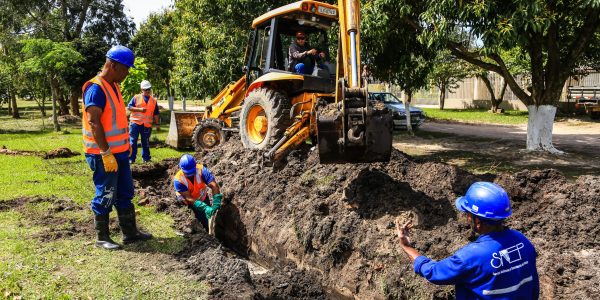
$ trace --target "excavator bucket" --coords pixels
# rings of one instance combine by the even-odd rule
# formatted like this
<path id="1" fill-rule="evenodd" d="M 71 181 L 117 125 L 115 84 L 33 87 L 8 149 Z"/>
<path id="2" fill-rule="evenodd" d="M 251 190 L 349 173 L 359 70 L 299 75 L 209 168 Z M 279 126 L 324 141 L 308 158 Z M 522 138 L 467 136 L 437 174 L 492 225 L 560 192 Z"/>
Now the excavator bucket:
<path id="1" fill-rule="evenodd" d="M 180 112 L 172 111 L 171 116 L 170 125 L 168 135 L 166 139 L 166 143 L 171 146 L 178 149 L 184 149 L 192 147 L 192 139 L 193 131 L 196 125 L 204 116 L 205 112 Z"/>
<path id="2" fill-rule="evenodd" d="M 367 101 L 362 97 L 347 99 L 341 103 L 331 104 L 317 112 L 317 130 L 319 157 L 321 163 L 359 163 L 386 162 L 390 159 L 392 147 L 392 133 L 393 127 L 392 112 L 379 102 Z"/>

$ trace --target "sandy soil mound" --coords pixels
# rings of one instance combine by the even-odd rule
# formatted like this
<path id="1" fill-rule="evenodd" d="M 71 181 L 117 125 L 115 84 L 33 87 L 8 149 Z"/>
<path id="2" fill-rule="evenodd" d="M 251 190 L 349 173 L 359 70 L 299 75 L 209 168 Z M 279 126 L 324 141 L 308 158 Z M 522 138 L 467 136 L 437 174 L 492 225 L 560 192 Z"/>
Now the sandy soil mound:
<path id="1" fill-rule="evenodd" d="M 248 264 L 222 249 L 218 242 L 200 231 L 198 240 L 192 240 L 182 257 L 188 259 L 190 267 L 199 274 L 205 274 L 215 288 L 214 297 L 232 296 L 230 287 L 240 288 L 239 297 L 310 298 L 330 298 L 393 299 L 416 298 L 448 299 L 453 297 L 452 287 L 437 287 L 414 275 L 411 265 L 400 251 L 393 231 L 393 222 L 395 218 L 412 219 L 418 225 L 412 237 L 416 247 L 432 258 L 442 259 L 467 243 L 468 229 L 459 222 L 453 203 L 456 197 L 463 194 L 471 183 L 480 180 L 492 180 L 504 186 L 513 198 L 514 215 L 508 225 L 525 233 L 535 244 L 539 253 L 538 263 L 542 284 L 542 297 L 548 299 L 592 299 L 600 295 L 600 272 L 596 266 L 600 263 L 600 214 L 598 210 L 600 199 L 600 177 L 584 176 L 571 183 L 554 170 L 526 171 L 513 174 L 475 176 L 450 165 L 415 160 L 396 150 L 390 163 L 342 165 L 320 165 L 316 152 L 305 149 L 293 151 L 285 165 L 266 168 L 259 165 L 258 153 L 243 149 L 237 141 L 231 141 L 218 150 L 203 155 L 200 160 L 211 169 L 223 187 L 226 202 L 231 202 L 222 208 L 217 219 L 217 236 L 222 244 L 270 269 L 275 282 L 265 286 L 260 284 L 270 280 L 247 274 Z M 159 166 L 147 166 L 148 170 L 134 170 L 134 177 L 151 204 L 174 215 L 179 228 L 188 230 L 193 223 L 191 212 L 171 205 L 173 197 L 171 177 L 176 169 L 176 161 L 168 161 Z M 278 289 L 286 289 L 291 286 L 298 292 L 277 294 Z M 304 284 L 298 284 L 300 278 L 316 278 Z M 321 288 L 316 282 L 322 282 L 326 295 Z M 208 262 L 207 266 L 199 267 L 200 262 Z M 225 273 L 225 282 L 218 277 Z"/>

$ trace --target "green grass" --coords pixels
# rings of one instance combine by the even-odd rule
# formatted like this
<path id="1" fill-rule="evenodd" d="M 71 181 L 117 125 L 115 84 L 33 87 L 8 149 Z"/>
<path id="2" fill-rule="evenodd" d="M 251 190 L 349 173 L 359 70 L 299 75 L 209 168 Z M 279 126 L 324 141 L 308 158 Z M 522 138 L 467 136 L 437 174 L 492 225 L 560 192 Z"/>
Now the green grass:
<path id="1" fill-rule="evenodd" d="M 428 118 L 436 120 L 452 121 L 470 123 L 504 124 L 512 125 L 513 124 L 526 124 L 528 120 L 528 111 L 523 111 L 509 110 L 502 114 L 493 114 L 484 109 L 450 109 L 440 110 L 436 108 L 423 108 Z"/>
<path id="2" fill-rule="evenodd" d="M 0 299 L 19 297 L 26 299 L 36 298 L 59 299 L 83 298 L 118 299 L 156 299 L 165 298 L 176 299 L 205 298 L 208 287 L 182 270 L 172 255 L 181 250 L 185 243 L 184 239 L 176 234 L 173 228 L 173 219 L 168 215 L 155 212 L 153 208 L 140 207 L 138 223 L 156 236 L 154 240 L 137 245 L 127 245 L 123 251 L 109 252 L 93 247 L 94 236 L 80 235 L 44 242 L 35 236 L 46 229 L 34 221 L 43 217 L 49 207 L 47 203 L 29 204 L 19 210 L 0 211 Z M 74 157 L 47 160 L 36 156 L 16 156 L 0 154 L 0 202 L 25 196 L 57 197 L 70 199 L 83 207 L 87 206 L 94 193 L 91 171 L 87 165 L 83 154 Z M 81 125 L 62 125 L 63 132 L 53 132 L 51 122 L 42 119 L 34 102 L 19 101 L 22 119 L 15 120 L 8 116 L 5 107 L 0 110 L 0 144 L 12 150 L 45 151 L 65 147 L 81 153 Z M 63 218 L 92 226 L 92 212 L 86 209 L 56 213 Z M 167 147 L 151 149 L 153 160 L 157 161 L 167 158 L 179 156 L 183 153 Z M 162 131 L 153 133 L 153 140 L 164 141 L 168 130 L 168 111 L 164 111 Z M 120 236 L 114 236 L 115 240 L 120 241 Z"/>

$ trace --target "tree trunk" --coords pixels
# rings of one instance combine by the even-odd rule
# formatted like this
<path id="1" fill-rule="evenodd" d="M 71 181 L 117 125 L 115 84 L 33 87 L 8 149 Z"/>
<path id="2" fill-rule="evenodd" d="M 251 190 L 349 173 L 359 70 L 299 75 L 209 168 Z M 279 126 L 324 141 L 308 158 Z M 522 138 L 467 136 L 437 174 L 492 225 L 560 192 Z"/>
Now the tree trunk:
<path id="1" fill-rule="evenodd" d="M 70 99 L 71 113 L 74 116 L 80 116 L 79 108 L 79 104 L 78 100 L 81 95 L 81 89 L 75 87 L 71 89 Z"/>
<path id="2" fill-rule="evenodd" d="M 529 114 L 527 132 L 527 150 L 534 151 L 546 151 L 555 154 L 564 154 L 564 152 L 555 148 L 552 143 L 552 135 L 554 119 L 557 108 L 553 105 L 543 105 L 539 106 L 531 105 L 528 108 Z"/>
<path id="3" fill-rule="evenodd" d="M 57 88 L 57 93 L 58 101 L 60 108 L 60 115 L 68 115 L 69 113 L 69 104 L 65 96 L 60 88 L 60 85 L 58 85 Z"/>
<path id="4" fill-rule="evenodd" d="M 7 110 L 9 115 L 12 115 L 12 102 L 10 98 L 10 96 L 7 100 L 6 98 L 7 106 Z"/>
<path id="5" fill-rule="evenodd" d="M 414 136 L 414 133 L 412 128 L 411 119 L 410 108 L 410 104 L 412 100 L 412 91 L 406 91 L 405 94 L 405 102 L 404 100 L 405 108 L 405 113 L 407 125 L 407 131 L 409 134 Z"/>
<path id="6" fill-rule="evenodd" d="M 45 118 L 46 116 L 45 104 L 46 102 L 46 89 L 44 89 L 44 91 L 42 93 L 41 103 L 40 108 L 42 116 L 43 117 Z"/>
<path id="7" fill-rule="evenodd" d="M 50 81 L 51 85 L 52 101 L 53 122 L 55 131 L 59 132 L 61 129 L 58 120 L 58 110 L 57 108 L 58 104 L 57 104 L 59 96 L 59 85 L 58 80 L 54 79 L 56 78 L 51 78 Z"/>
<path id="8" fill-rule="evenodd" d="M 440 110 L 444 110 L 445 105 L 445 101 L 446 87 L 443 83 L 440 88 L 439 104 L 439 108 Z"/>
<path id="9" fill-rule="evenodd" d="M 17 104 L 16 97 L 15 93 L 11 91 L 11 96 L 10 94 L 11 99 L 10 100 L 12 104 L 12 117 L 15 119 L 19 119 L 20 117 L 20 116 Z"/>

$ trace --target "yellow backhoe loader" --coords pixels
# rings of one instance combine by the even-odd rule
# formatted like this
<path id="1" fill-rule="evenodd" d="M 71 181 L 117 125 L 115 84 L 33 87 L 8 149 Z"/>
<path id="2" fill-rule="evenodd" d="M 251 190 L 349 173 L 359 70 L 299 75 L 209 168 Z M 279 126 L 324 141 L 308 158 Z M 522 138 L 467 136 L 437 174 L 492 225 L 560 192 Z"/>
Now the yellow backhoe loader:
<path id="1" fill-rule="evenodd" d="M 321 163 L 366 162 L 389 161 L 392 145 L 392 114 L 383 104 L 368 100 L 366 87 L 359 74 L 361 69 L 360 52 L 360 5 L 358 0 L 339 0 L 337 6 L 317 1 L 299 1 L 273 10 L 255 19 L 252 24 L 246 55 L 243 78 L 226 88 L 217 96 L 196 127 L 192 141 L 197 148 L 208 149 L 217 146 L 224 136 L 223 130 L 238 131 L 244 147 L 263 151 L 266 160 L 271 161 L 279 160 L 291 150 L 309 140 L 317 144 Z M 291 65 L 288 49 L 300 31 L 307 35 L 309 46 L 327 55 L 321 55 L 321 61 L 312 61 L 312 73 L 300 74 Z M 329 52 L 337 53 L 336 61 L 328 61 Z M 337 38 L 337 42 L 329 45 L 329 37 Z"/>

